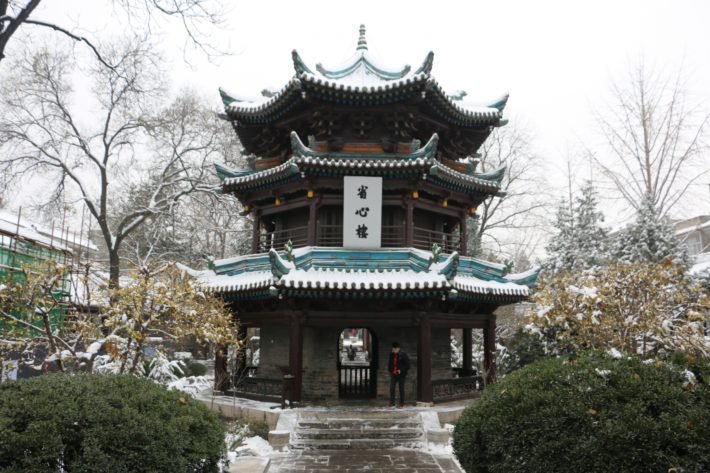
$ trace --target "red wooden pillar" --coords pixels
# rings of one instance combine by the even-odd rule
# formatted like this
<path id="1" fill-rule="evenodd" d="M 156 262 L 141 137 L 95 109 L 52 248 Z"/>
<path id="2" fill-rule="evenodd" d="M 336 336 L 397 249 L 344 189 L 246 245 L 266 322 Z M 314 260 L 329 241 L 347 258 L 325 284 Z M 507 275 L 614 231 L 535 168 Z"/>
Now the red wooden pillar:
<path id="1" fill-rule="evenodd" d="M 495 361 L 496 339 L 495 331 L 496 329 L 496 321 L 494 316 L 487 320 L 484 329 L 484 366 L 486 377 L 486 384 L 494 383 L 496 380 L 496 365 Z"/>
<path id="2" fill-rule="evenodd" d="M 317 211 L 318 208 L 316 199 L 312 197 L 309 207 L 309 217 L 307 231 L 307 244 L 310 246 L 316 246 L 316 233 Z"/>
<path id="3" fill-rule="evenodd" d="M 215 391 L 224 391 L 229 387 L 229 383 L 227 365 L 227 353 L 228 347 L 225 345 L 217 345 L 215 349 L 214 387 Z"/>
<path id="4" fill-rule="evenodd" d="M 405 247 L 413 247 L 413 229 L 414 225 L 413 216 L 413 202 L 411 198 L 407 197 L 405 200 L 406 217 L 405 226 Z"/>
<path id="5" fill-rule="evenodd" d="M 432 348 L 431 339 L 431 324 L 428 316 L 424 315 L 419 319 L 418 334 L 417 360 L 418 374 L 418 401 L 430 403 L 433 402 L 432 375 L 432 359 L 431 352 Z"/>
<path id="6" fill-rule="evenodd" d="M 255 209 L 252 212 L 253 222 L 252 245 L 252 253 L 259 253 L 260 233 L 260 212 Z"/>
<path id="7" fill-rule="evenodd" d="M 293 401 L 301 401 L 302 391 L 302 363 L 303 341 L 301 317 L 295 316 L 291 318 L 290 331 L 289 356 L 289 368 L 290 374 L 294 376 L 293 384 Z"/>
<path id="8" fill-rule="evenodd" d="M 463 357 L 462 370 L 463 371 L 462 375 L 466 376 L 470 376 L 473 370 L 472 361 L 472 330 L 469 328 L 464 328 L 462 331 L 462 353 Z"/>
<path id="9" fill-rule="evenodd" d="M 462 212 L 460 219 L 460 230 L 459 234 L 460 238 L 460 251 L 462 256 L 467 256 L 467 216 L 465 212 Z"/>

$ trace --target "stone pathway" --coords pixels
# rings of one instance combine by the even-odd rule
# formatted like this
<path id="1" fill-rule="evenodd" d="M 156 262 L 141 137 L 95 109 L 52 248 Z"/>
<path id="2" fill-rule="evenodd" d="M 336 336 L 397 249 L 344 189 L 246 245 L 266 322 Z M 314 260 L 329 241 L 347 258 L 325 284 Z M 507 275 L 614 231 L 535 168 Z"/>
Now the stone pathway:
<path id="1" fill-rule="evenodd" d="M 394 471 L 398 473 L 463 473 L 449 455 L 434 455 L 425 451 L 411 450 L 368 450 L 364 451 L 342 450 L 304 450 L 306 451 L 275 454 L 270 456 L 271 462 L 268 473 L 316 473 L 335 472 L 352 473 L 356 472 L 379 473 L 390 473 Z"/>

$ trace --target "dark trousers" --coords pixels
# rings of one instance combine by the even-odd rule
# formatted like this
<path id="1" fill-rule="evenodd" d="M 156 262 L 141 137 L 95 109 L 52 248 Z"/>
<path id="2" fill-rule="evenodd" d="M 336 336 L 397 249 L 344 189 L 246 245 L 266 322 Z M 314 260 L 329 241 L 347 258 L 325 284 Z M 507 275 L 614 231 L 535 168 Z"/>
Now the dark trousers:
<path id="1" fill-rule="evenodd" d="M 390 404 L 395 404 L 395 385 L 398 384 L 399 386 L 399 394 L 400 404 L 405 404 L 405 393 L 404 389 L 405 380 L 406 376 L 402 374 L 398 375 L 391 375 L 390 380 L 390 390 L 389 388 L 390 396 Z"/>

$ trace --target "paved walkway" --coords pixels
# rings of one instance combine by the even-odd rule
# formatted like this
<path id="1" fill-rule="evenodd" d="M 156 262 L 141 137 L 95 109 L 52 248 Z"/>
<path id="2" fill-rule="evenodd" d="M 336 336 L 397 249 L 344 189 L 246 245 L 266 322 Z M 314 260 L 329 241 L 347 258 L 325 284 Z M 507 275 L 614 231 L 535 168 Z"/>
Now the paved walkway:
<path id="1" fill-rule="evenodd" d="M 463 473 L 449 455 L 433 455 L 424 451 L 404 450 L 311 450 L 270 455 L 271 463 L 268 473 L 316 473 L 335 472 L 352 473 L 356 472 L 379 473 L 390 473 L 394 471 L 398 473 Z"/>

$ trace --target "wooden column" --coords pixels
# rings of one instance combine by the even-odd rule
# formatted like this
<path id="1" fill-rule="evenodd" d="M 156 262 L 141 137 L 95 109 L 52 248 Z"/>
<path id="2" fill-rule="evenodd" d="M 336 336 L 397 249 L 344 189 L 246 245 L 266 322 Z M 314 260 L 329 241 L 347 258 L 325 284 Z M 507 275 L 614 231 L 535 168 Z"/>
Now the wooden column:
<path id="1" fill-rule="evenodd" d="M 496 382 L 496 365 L 495 361 L 496 339 L 495 331 L 496 327 L 496 321 L 493 315 L 486 323 L 483 336 L 484 338 L 484 368 L 486 372 L 486 383 L 489 384 Z"/>
<path id="2" fill-rule="evenodd" d="M 259 249 L 260 231 L 260 212 L 255 209 L 252 211 L 253 223 L 252 246 L 252 253 L 258 253 Z"/>
<path id="3" fill-rule="evenodd" d="M 317 213 L 318 209 L 317 200 L 314 198 L 312 198 L 309 207 L 309 216 L 307 234 L 307 244 L 310 246 L 316 246 L 316 233 Z"/>
<path id="4" fill-rule="evenodd" d="M 229 387 L 229 383 L 227 367 L 227 353 L 228 347 L 225 345 L 218 345 L 215 349 L 214 387 L 215 391 L 224 391 Z"/>
<path id="5" fill-rule="evenodd" d="M 462 256 L 467 256 L 467 214 L 463 211 L 460 218 L 460 251 Z"/>
<path id="6" fill-rule="evenodd" d="M 463 371 L 462 375 L 466 376 L 470 376 L 473 370 L 472 361 L 472 329 L 468 328 L 464 328 L 462 331 L 462 348 L 463 360 L 462 367 Z"/>
<path id="7" fill-rule="evenodd" d="M 235 372 L 235 376 L 237 380 L 241 379 L 246 376 L 247 363 L 246 362 L 247 329 L 244 325 L 240 325 L 237 333 L 238 343 L 238 348 L 236 362 Z"/>
<path id="8" fill-rule="evenodd" d="M 418 401 L 423 402 L 433 402 L 432 375 L 432 359 L 431 352 L 432 348 L 431 339 L 431 324 L 428 315 L 424 314 L 419 320 L 418 345 L 417 349 L 418 387 Z"/>
<path id="9" fill-rule="evenodd" d="M 294 384 L 293 401 L 301 401 L 302 387 L 302 357 L 303 339 L 301 318 L 297 316 L 291 317 L 290 332 L 289 355 L 289 371 L 294 377 Z"/>
<path id="10" fill-rule="evenodd" d="M 413 216 L 413 200 L 409 196 L 405 200 L 406 221 L 405 222 L 405 247 L 413 247 L 413 229 L 414 225 Z"/>

